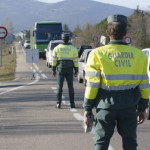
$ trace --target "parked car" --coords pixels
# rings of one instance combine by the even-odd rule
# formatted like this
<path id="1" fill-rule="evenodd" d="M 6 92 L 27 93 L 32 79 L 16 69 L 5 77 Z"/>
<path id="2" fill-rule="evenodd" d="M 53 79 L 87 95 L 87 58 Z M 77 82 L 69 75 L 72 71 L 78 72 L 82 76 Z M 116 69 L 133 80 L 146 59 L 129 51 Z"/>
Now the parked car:
<path id="1" fill-rule="evenodd" d="M 89 54 L 92 50 L 93 49 L 85 49 L 81 56 L 79 60 L 79 66 L 78 81 L 80 83 L 84 83 L 84 85 L 86 85 L 85 72 L 85 68 L 86 64 Z"/>
<path id="2" fill-rule="evenodd" d="M 81 45 L 78 49 L 78 55 L 79 59 L 85 49 L 92 49 L 92 46 L 88 45 Z"/>
<path id="3" fill-rule="evenodd" d="M 52 57 L 53 49 L 58 45 L 64 42 L 61 40 L 51 40 L 48 45 L 47 49 L 45 49 L 46 55 L 45 53 L 46 57 L 46 64 L 48 68 L 49 66 L 49 69 L 52 65 Z"/>
<path id="4" fill-rule="evenodd" d="M 24 45 L 25 50 L 26 49 L 30 48 L 30 40 L 25 40 Z"/>
<path id="5" fill-rule="evenodd" d="M 147 69 L 149 77 L 149 78 L 150 79 L 150 48 L 147 48 L 142 50 L 146 55 L 148 59 L 148 64 Z M 146 117 L 149 121 L 150 119 L 150 98 L 149 100 L 149 106 L 147 110 L 146 108 Z M 150 82 L 150 80 L 149 79 L 149 82 Z"/>

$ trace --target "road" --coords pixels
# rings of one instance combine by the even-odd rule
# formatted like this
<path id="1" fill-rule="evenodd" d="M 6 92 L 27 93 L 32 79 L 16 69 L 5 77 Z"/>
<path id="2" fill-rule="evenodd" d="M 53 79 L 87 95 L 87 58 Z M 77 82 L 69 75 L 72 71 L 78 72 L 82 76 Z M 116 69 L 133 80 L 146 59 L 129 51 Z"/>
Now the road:
<path id="1" fill-rule="evenodd" d="M 83 84 L 79 84 L 76 78 L 74 79 L 75 97 L 76 109 L 70 109 L 69 104 L 69 99 L 67 86 L 66 81 L 64 84 L 62 109 L 55 109 L 56 101 L 56 79 L 52 75 L 51 69 L 46 66 L 45 60 L 40 59 L 40 63 L 34 64 L 32 69 L 32 64 L 26 62 L 26 58 L 24 49 L 20 45 L 16 44 L 17 50 L 17 60 L 16 79 L 13 81 L 4 83 L 0 83 L 0 145 L 0 150 L 94 150 L 94 127 L 93 132 L 85 134 L 82 123 L 83 121 L 83 113 L 84 111 L 82 106 L 83 104 L 84 92 L 85 88 Z M 149 150 L 150 146 L 149 140 L 150 138 L 150 121 L 146 120 L 143 124 L 138 126 L 138 141 L 139 145 L 138 150 Z M 121 145 L 121 139 L 116 130 L 110 144 L 109 150 L 122 150 Z M 35 79 L 32 78 L 34 73 Z"/>

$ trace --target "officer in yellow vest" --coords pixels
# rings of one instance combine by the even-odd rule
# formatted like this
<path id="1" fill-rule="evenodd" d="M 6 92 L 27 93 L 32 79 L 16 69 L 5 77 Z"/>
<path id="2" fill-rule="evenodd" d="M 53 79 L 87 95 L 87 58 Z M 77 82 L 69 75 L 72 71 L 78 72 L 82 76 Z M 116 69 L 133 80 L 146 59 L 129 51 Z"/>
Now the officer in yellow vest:
<path id="1" fill-rule="evenodd" d="M 137 125 L 143 123 L 145 118 L 145 110 L 148 106 L 150 91 L 149 79 L 147 73 L 147 65 L 148 61 L 146 55 L 138 49 L 132 46 L 127 45 L 123 40 L 126 34 L 127 22 L 127 17 L 123 15 L 112 15 L 107 18 L 108 23 L 106 32 L 110 39 L 109 44 L 95 49 L 90 53 L 86 66 L 86 76 L 87 84 L 85 92 L 84 105 L 85 112 L 84 113 L 84 123 L 88 124 L 90 120 L 87 116 L 92 113 L 92 108 L 96 106 L 96 115 L 95 138 L 95 150 L 108 150 L 109 143 L 114 131 L 116 125 L 119 134 L 121 135 L 123 144 L 123 150 L 137 150 L 137 137 L 136 133 Z"/>
<path id="2" fill-rule="evenodd" d="M 53 52 L 53 56 L 52 67 L 53 75 L 56 76 L 56 69 L 57 71 L 57 80 L 58 84 L 57 91 L 57 103 L 56 107 L 59 108 L 61 108 L 62 95 L 63 89 L 62 91 L 64 81 L 65 77 L 68 85 L 69 93 L 70 104 L 71 108 L 75 108 L 74 96 L 73 79 L 73 73 L 75 77 L 77 77 L 78 69 L 78 52 L 76 48 L 72 45 L 69 42 L 69 38 L 70 38 L 68 33 L 62 33 L 62 39 L 64 43 L 62 44 L 60 44 L 54 48 Z"/>

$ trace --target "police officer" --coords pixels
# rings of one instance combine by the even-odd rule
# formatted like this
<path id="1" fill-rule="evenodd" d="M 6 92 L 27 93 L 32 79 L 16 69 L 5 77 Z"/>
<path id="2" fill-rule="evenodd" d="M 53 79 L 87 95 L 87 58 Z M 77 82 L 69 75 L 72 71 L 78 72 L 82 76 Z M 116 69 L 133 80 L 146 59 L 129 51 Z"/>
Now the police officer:
<path id="1" fill-rule="evenodd" d="M 127 17 L 123 15 L 112 15 L 107 18 L 108 23 L 106 32 L 110 39 L 109 44 L 95 49 L 90 53 L 86 66 L 86 74 L 87 84 L 85 92 L 84 105 L 85 112 L 84 113 L 84 123 L 88 124 L 90 120 L 89 120 L 87 116 L 92 113 L 92 108 L 96 106 L 96 116 L 95 139 L 95 150 L 108 150 L 109 143 L 114 131 L 115 126 L 117 126 L 118 133 L 121 135 L 123 144 L 123 150 L 137 150 L 137 137 L 136 133 L 137 125 L 143 123 L 145 116 L 145 109 L 147 108 L 150 91 L 150 87 L 147 72 L 147 64 L 148 62 L 145 54 L 138 49 L 134 47 L 128 45 L 124 42 L 124 38 L 126 34 L 127 22 Z"/>
<path id="2" fill-rule="evenodd" d="M 53 76 L 56 76 L 56 69 L 57 71 L 57 80 L 58 84 L 57 91 L 57 103 L 56 107 L 59 108 L 61 108 L 62 94 L 63 90 L 63 84 L 65 77 L 68 85 L 69 93 L 70 104 L 71 108 L 75 108 L 74 96 L 73 79 L 73 73 L 75 77 L 77 77 L 78 69 L 78 52 L 76 48 L 72 45 L 69 42 L 70 37 L 68 33 L 62 33 L 62 39 L 64 43 L 62 44 L 60 44 L 54 48 L 53 53 L 53 57 L 52 66 Z"/>

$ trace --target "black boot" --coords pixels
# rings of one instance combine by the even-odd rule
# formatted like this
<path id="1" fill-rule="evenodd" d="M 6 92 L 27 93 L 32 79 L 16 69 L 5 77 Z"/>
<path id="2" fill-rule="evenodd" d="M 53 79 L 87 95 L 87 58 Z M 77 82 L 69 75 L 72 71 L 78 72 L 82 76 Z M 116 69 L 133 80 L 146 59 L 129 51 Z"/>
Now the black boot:
<path id="1" fill-rule="evenodd" d="M 60 94 L 57 94 L 57 101 L 56 108 L 60 109 L 61 107 L 62 95 L 62 93 L 58 93 Z"/>
<path id="2" fill-rule="evenodd" d="M 75 108 L 74 97 L 74 93 L 69 93 L 70 103 L 71 108 Z"/>

